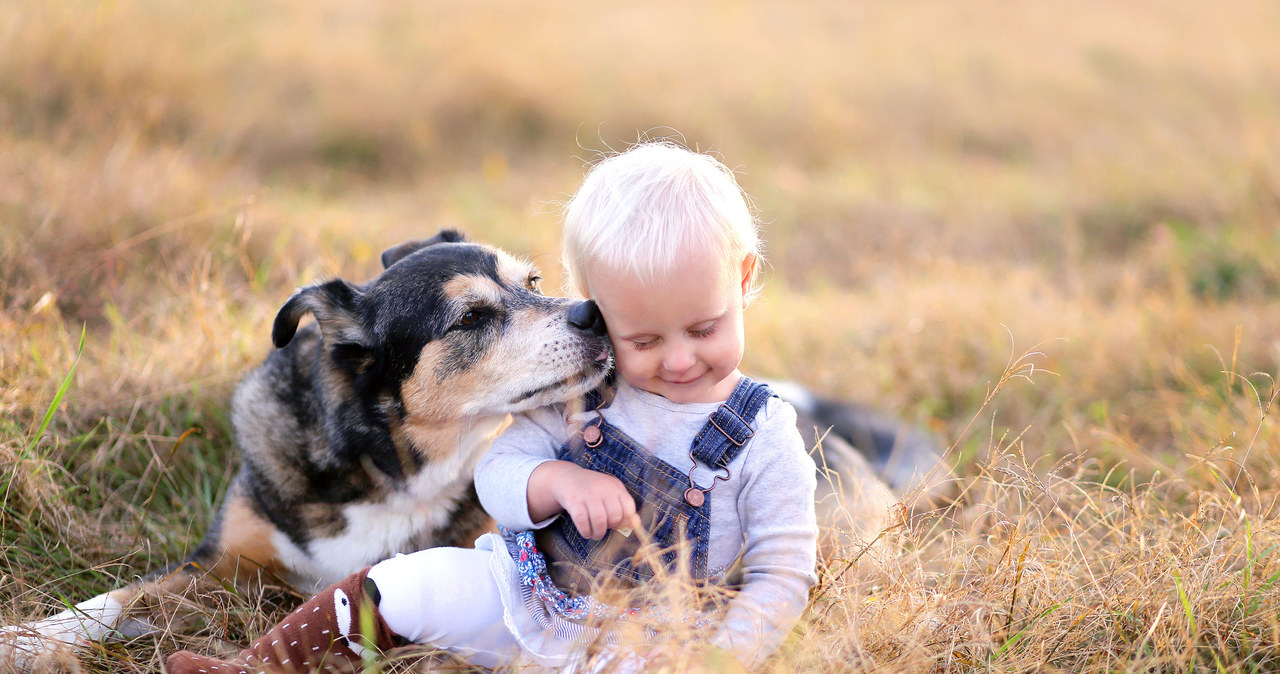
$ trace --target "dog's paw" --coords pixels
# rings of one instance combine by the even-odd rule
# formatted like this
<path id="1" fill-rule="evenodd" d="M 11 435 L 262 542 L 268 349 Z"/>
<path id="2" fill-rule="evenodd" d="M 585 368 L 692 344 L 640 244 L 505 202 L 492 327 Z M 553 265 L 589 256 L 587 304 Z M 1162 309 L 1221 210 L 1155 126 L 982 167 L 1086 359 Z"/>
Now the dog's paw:
<path id="1" fill-rule="evenodd" d="M 75 644 L 74 636 L 67 634 L 61 635 L 73 641 L 66 641 L 42 633 L 35 627 L 36 623 L 0 628 L 0 672 L 20 672 L 24 673 L 47 669 L 44 665 L 60 657 L 69 656 Z"/>
<path id="2" fill-rule="evenodd" d="M 75 649 L 114 635 L 121 621 L 123 606 L 105 593 L 47 618 L 17 625 L 0 628 L 0 671 L 16 670 L 24 672 L 45 668 L 38 664 L 58 654 L 69 654 Z"/>

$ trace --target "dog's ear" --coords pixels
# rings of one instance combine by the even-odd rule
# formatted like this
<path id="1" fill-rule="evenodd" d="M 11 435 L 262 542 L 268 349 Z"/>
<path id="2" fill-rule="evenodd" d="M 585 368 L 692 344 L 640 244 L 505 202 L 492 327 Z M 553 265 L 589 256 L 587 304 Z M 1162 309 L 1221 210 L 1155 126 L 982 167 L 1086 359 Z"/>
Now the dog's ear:
<path id="1" fill-rule="evenodd" d="M 423 248 L 440 243 L 466 242 L 464 235 L 453 229 L 442 229 L 437 235 L 428 239 L 410 241 L 386 250 L 382 255 L 381 259 L 384 269 L 388 268 L 401 259 Z"/>
<path id="2" fill-rule="evenodd" d="M 345 281 L 337 279 L 302 288 L 290 298 L 280 310 L 273 324 L 272 338 L 276 348 L 283 348 L 292 340 L 302 317 L 308 313 L 314 314 L 328 349 L 338 366 L 352 374 L 363 372 L 373 360 L 373 344 L 359 320 L 358 305 L 361 292 L 358 287 Z"/>

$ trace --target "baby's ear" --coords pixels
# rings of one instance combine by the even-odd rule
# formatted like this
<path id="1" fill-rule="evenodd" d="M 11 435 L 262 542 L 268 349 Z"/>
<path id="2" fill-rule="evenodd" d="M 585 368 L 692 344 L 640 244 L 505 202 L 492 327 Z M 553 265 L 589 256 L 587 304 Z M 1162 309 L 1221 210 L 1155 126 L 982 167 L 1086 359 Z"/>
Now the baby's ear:
<path id="1" fill-rule="evenodd" d="M 752 288 L 756 276 L 758 259 L 758 255 L 754 253 L 749 253 L 744 258 L 742 265 L 741 287 L 744 299 L 744 306 L 748 302 L 752 292 Z"/>

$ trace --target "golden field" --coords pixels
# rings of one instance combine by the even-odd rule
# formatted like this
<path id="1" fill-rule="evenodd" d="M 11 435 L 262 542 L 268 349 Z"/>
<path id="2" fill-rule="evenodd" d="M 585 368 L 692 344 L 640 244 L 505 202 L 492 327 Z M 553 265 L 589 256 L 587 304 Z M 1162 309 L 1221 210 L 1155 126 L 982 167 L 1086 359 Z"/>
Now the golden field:
<path id="1" fill-rule="evenodd" d="M 770 264 L 764 296 L 748 312 L 747 369 L 874 405 L 935 430 L 955 463 L 960 501 L 898 521 L 884 537 L 893 554 L 850 568 L 851 549 L 826 566 L 808 616 L 771 666 L 777 671 L 1272 671 L 1280 667 L 1280 438 L 1275 421 L 1280 367 L 1280 48 L 1280 5 L 1270 2 L 1053 3 L 947 0 L 606 5 L 570 0 L 530 3 L 243 2 L 0 0 L 0 623 L 49 613 L 180 557 L 197 543 L 235 466 L 225 402 L 235 381 L 269 351 L 269 321 L 295 287 L 326 277 L 372 278 L 381 249 L 449 226 L 537 260 L 555 286 L 559 203 L 572 193 L 592 157 L 642 137 L 676 136 L 736 167 L 762 218 Z M 169 634 L 106 647 L 57 666 L 89 672 L 158 671 L 160 652 L 256 635 L 297 598 L 232 596 L 196 635 Z"/>

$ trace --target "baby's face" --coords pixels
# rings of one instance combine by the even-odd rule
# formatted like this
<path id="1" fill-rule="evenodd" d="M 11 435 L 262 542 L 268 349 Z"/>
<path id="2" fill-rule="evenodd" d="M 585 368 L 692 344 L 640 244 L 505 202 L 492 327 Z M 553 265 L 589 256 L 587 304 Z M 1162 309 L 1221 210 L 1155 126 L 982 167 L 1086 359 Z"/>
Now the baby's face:
<path id="1" fill-rule="evenodd" d="M 743 309 L 750 276 L 736 269 L 726 271 L 723 261 L 712 254 L 694 253 L 678 268 L 655 284 L 642 284 L 639 279 L 602 270 L 587 276 L 587 284 L 607 323 L 618 375 L 634 386 L 679 403 L 725 401 L 732 392 L 740 376 L 737 369 L 744 352 Z"/>

